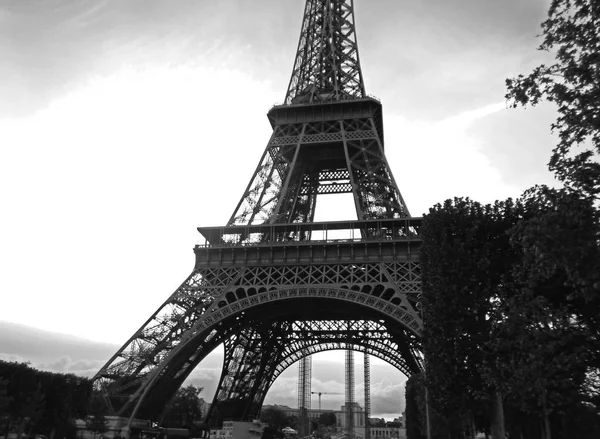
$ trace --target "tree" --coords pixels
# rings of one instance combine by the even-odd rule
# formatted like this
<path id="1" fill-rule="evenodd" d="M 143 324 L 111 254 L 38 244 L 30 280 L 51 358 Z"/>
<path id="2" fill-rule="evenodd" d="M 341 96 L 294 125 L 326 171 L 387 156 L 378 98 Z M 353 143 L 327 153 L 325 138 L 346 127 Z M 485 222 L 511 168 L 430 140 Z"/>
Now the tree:
<path id="1" fill-rule="evenodd" d="M 556 431 L 564 437 L 587 437 L 575 433 L 570 420 L 588 404 L 594 404 L 594 381 L 600 368 L 599 296 L 600 284 L 600 250 L 598 246 L 598 214 L 589 198 L 582 197 L 580 193 L 564 189 L 557 190 L 541 186 L 526 192 L 523 197 L 523 217 L 509 232 L 511 246 L 518 255 L 518 262 L 504 279 L 498 304 L 494 337 L 497 362 L 496 367 L 502 377 L 502 389 L 514 411 L 542 420 L 541 437 L 549 438 Z M 514 431 L 516 436 L 532 434 L 521 431 Z M 518 424 L 527 424 L 521 419 Z"/>
<path id="2" fill-rule="evenodd" d="M 29 435 L 36 432 L 35 428 L 37 423 L 43 416 L 46 403 L 45 394 L 40 382 L 38 382 L 35 391 L 26 397 L 26 403 L 21 407 L 20 416 L 21 421 L 18 430 L 18 437 L 21 437 L 27 428 Z"/>
<path id="3" fill-rule="evenodd" d="M 433 406 L 441 416 L 432 423 L 434 433 L 439 425 L 448 425 L 450 438 L 490 429 L 493 437 L 503 437 L 502 429 L 506 425 L 512 437 L 549 438 L 591 437 L 600 427 L 600 255 L 600 215 L 590 198 L 570 189 L 552 189 L 541 186 L 526 192 L 517 205 L 509 202 L 486 206 L 466 200 L 449 201 L 432 209 L 425 219 L 422 228 L 423 244 L 421 250 L 424 323 L 424 348 L 427 367 L 427 387 L 431 390 Z M 574 419 L 586 419 L 591 433 L 583 432 Z M 407 414 L 416 408 L 407 398 Z"/>
<path id="4" fill-rule="evenodd" d="M 279 431 L 287 426 L 288 426 L 288 418 L 283 410 L 276 407 L 269 407 L 261 411 L 260 420 L 276 430 Z"/>
<path id="5" fill-rule="evenodd" d="M 35 370 L 25 363 L 19 363 L 0 361 L 0 380 L 7 383 L 0 387 L 0 404 L 9 405 L 2 410 L 7 418 L 4 434 L 10 431 L 17 433 L 24 432 L 31 434 L 42 434 L 52 438 L 56 435 L 69 438 L 74 436 L 74 419 L 86 417 L 92 387 L 89 379 L 69 374 L 59 374 Z M 6 398 L 1 397 L 5 393 Z"/>
<path id="6" fill-rule="evenodd" d="M 493 322 L 490 317 L 498 299 L 500 286 L 504 275 L 509 272 L 515 257 L 509 245 L 507 231 L 519 218 L 520 206 L 509 200 L 485 206 L 467 199 L 454 199 L 433 207 L 424 219 L 421 234 L 423 241 L 420 251 L 422 270 L 422 299 L 424 326 L 423 344 L 426 363 L 427 383 L 433 408 L 444 422 L 448 437 L 459 438 L 466 433 L 473 434 L 474 430 L 487 431 L 492 427 L 492 437 L 503 437 L 503 410 L 501 390 L 501 378 L 495 371 L 492 334 Z"/>
<path id="7" fill-rule="evenodd" d="M 548 167 L 571 189 L 597 200 L 600 194 L 600 164 L 597 160 L 600 150 L 600 3 L 596 0 L 552 0 L 548 14 L 548 18 L 542 25 L 543 40 L 538 50 L 555 52 L 555 62 L 551 65 L 541 65 L 534 69 L 528 76 L 520 75 L 516 78 L 507 79 L 507 98 L 513 107 L 521 105 L 536 105 L 543 101 L 553 102 L 557 107 L 558 116 L 551 129 L 559 134 L 559 144 L 554 148 Z"/>
<path id="8" fill-rule="evenodd" d="M 276 407 L 268 407 L 261 411 L 260 417 L 260 421 L 267 424 L 267 426 L 263 431 L 262 439 L 271 439 L 275 438 L 280 439 L 284 437 L 282 429 L 289 425 L 292 417 L 288 418 L 283 410 Z"/>
<path id="9" fill-rule="evenodd" d="M 281 431 L 276 429 L 277 428 L 270 426 L 266 426 L 268 427 L 265 427 L 262 434 L 261 439 L 280 439 L 284 437 L 284 435 Z"/>
<path id="10" fill-rule="evenodd" d="M 424 379 L 422 374 L 413 374 L 408 379 L 406 383 L 405 397 L 406 403 L 406 433 L 407 439 L 426 439 L 426 419 Z"/>
<path id="11" fill-rule="evenodd" d="M 324 412 L 322 413 L 321 413 L 318 419 L 318 424 L 319 424 L 325 427 L 334 426 L 337 424 L 337 419 L 334 413 L 332 412 Z"/>
<path id="12" fill-rule="evenodd" d="M 298 417 L 295 415 L 290 415 L 287 420 L 287 426 L 291 427 L 293 429 L 297 430 L 298 428 Z"/>
<path id="13" fill-rule="evenodd" d="M 102 395 L 98 392 L 94 392 L 89 403 L 89 413 L 86 419 L 86 428 L 94 433 L 94 438 L 98 433 L 100 434 L 105 433 L 108 429 L 108 422 L 105 416 L 106 410 Z"/>
<path id="14" fill-rule="evenodd" d="M 563 437 L 594 437 L 600 428 L 600 255 L 598 247 L 600 236 L 598 204 L 600 191 L 600 4 L 597 0 L 552 0 L 547 19 L 542 25 L 542 41 L 539 50 L 554 52 L 554 64 L 538 66 L 528 75 L 507 80 L 507 98 L 513 106 L 536 105 L 544 100 L 557 105 L 558 117 L 551 127 L 559 139 L 548 166 L 565 185 L 565 189 L 534 188 L 524 194 L 525 218 L 511 232 L 511 243 L 521 254 L 521 262 L 507 283 L 511 283 L 513 297 L 507 296 L 502 310 L 505 320 L 498 333 L 499 353 L 505 357 L 499 364 L 512 368 L 505 386 L 515 405 L 514 409 L 531 414 L 537 412 L 544 420 L 540 435 L 546 437 L 557 433 Z M 586 419 L 587 430 L 583 431 L 576 419 Z"/>
<path id="15" fill-rule="evenodd" d="M 6 379 L 0 379 L 0 430 L 5 438 L 8 436 L 8 431 L 10 416 L 9 412 L 12 399 L 8 394 L 8 387 L 9 381 Z"/>
<path id="16" fill-rule="evenodd" d="M 201 402 L 199 396 L 204 388 L 190 385 L 179 389 L 174 397 L 168 404 L 162 424 L 167 427 L 184 428 L 194 431 L 203 420 L 203 416 Z"/>

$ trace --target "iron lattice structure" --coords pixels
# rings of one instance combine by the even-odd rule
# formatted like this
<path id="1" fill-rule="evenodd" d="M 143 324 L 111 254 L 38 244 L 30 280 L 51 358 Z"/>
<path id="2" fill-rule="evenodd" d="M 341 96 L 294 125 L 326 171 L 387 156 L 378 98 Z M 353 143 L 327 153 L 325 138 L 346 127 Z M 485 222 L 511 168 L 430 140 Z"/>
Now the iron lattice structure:
<path id="1" fill-rule="evenodd" d="M 299 360 L 298 394 L 298 433 L 300 437 L 308 436 L 311 432 L 310 426 L 310 422 L 308 414 L 311 407 L 311 388 L 312 366 L 312 356 L 308 355 L 306 351 L 302 352 L 305 356 Z"/>
<path id="2" fill-rule="evenodd" d="M 371 404 L 370 397 L 370 358 L 368 354 L 364 354 L 364 409 L 365 417 L 364 421 L 365 429 L 365 439 L 371 439 L 370 423 L 369 420 L 371 410 L 370 408 Z"/>
<path id="3" fill-rule="evenodd" d="M 291 78 L 285 100 L 285 104 L 306 103 L 362 98 L 366 96 L 359 60 L 354 21 L 353 1 L 339 1 L 308 0 L 306 3 L 300 38 Z"/>
<path id="4" fill-rule="evenodd" d="M 107 363 L 95 377 L 95 385 L 102 390 L 114 414 L 129 418 L 160 420 L 165 405 L 197 365 L 221 343 L 224 347 L 223 369 L 207 421 L 213 424 L 223 420 L 255 420 L 268 390 L 282 371 L 305 356 L 331 349 L 351 349 L 381 358 L 408 375 L 422 370 L 419 341 L 422 325 L 416 306 L 420 291 L 419 234 L 421 219 L 411 218 L 385 158 L 381 102 L 365 94 L 356 41 L 352 0 L 307 0 L 298 50 L 285 104 L 273 107 L 267 115 L 274 130 L 250 182 L 226 226 L 198 228 L 205 241 L 194 248 L 196 261 L 192 273 Z M 351 192 L 358 220 L 317 223 L 313 221 L 317 197 Z"/>
<path id="5" fill-rule="evenodd" d="M 354 352 L 349 344 L 348 349 L 345 353 L 345 423 L 346 439 L 355 439 L 355 403 L 355 387 L 354 364 Z"/>

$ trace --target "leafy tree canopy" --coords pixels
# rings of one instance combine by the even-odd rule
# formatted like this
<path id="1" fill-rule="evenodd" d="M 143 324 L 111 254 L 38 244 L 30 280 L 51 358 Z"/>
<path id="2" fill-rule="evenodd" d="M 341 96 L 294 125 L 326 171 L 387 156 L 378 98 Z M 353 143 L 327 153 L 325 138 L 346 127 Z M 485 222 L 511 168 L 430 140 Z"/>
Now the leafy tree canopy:
<path id="1" fill-rule="evenodd" d="M 547 19 L 542 25 L 542 42 L 539 49 L 543 51 L 552 51 L 555 55 L 555 62 L 551 65 L 542 64 L 536 68 L 527 76 L 521 75 L 512 79 L 507 79 L 507 98 L 512 106 L 527 105 L 535 105 L 543 101 L 553 102 L 557 107 L 559 116 L 551 128 L 559 134 L 559 143 L 553 151 L 549 164 L 550 169 L 569 187 L 579 191 L 597 200 L 600 193 L 600 164 L 597 159 L 600 152 L 600 3 L 596 0 L 552 0 Z"/>
<path id="2" fill-rule="evenodd" d="M 276 407 L 269 407 L 261 411 L 260 420 L 276 430 L 280 430 L 284 428 L 288 425 L 289 420 L 284 411 Z"/>
<path id="3" fill-rule="evenodd" d="M 166 427 L 181 428 L 186 428 L 193 431 L 201 424 L 203 417 L 201 402 L 199 396 L 204 388 L 196 386 L 189 385 L 179 389 L 173 399 L 169 402 L 162 425 Z"/>
<path id="4" fill-rule="evenodd" d="M 60 374 L 37 370 L 24 363 L 6 362 L 0 360 L 0 412 L 3 432 L 13 432 L 19 435 L 26 431 L 32 434 L 41 434 L 51 437 L 57 435 L 61 437 L 69 437 L 74 436 L 74 420 L 86 417 L 89 407 L 89 401 L 92 391 L 92 385 L 89 379 L 69 374 Z"/>
<path id="5" fill-rule="evenodd" d="M 335 414 L 332 412 L 324 412 L 322 413 L 321 413 L 318 419 L 318 423 L 326 427 L 336 425 L 337 421 Z"/>

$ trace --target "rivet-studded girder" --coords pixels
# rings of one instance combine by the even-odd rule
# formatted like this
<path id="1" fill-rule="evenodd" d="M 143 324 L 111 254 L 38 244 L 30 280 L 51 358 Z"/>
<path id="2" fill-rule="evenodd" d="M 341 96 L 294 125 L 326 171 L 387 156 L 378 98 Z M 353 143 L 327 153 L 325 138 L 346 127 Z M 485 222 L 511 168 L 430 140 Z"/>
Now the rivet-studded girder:
<path id="1" fill-rule="evenodd" d="M 286 104 L 311 103 L 315 102 L 361 98 L 366 96 L 359 60 L 354 21 L 353 0 L 307 0 L 304 15 L 300 37 L 291 78 L 285 100 Z"/>
<path id="2" fill-rule="evenodd" d="M 404 330 L 394 334 L 382 321 L 343 321 L 339 320 L 307 321 L 267 321 L 249 322 L 249 326 L 240 334 L 233 337 L 225 343 L 225 351 L 224 372 L 218 387 L 216 406 L 219 415 L 225 417 L 233 415 L 232 408 L 238 411 L 244 419 L 252 419 L 256 417 L 269 388 L 283 371 L 304 356 L 327 350 L 344 349 L 351 348 L 385 360 L 408 376 L 421 369 L 420 359 L 416 355 L 411 345 L 415 344 L 414 336 Z"/>
<path id="3" fill-rule="evenodd" d="M 257 411 L 274 379 L 304 352 L 339 349 L 351 343 L 356 349 L 383 358 L 407 374 L 415 372 L 420 367 L 416 355 L 421 324 L 415 305 L 420 287 L 418 261 L 398 263 L 372 263 L 306 264 L 274 266 L 254 266 L 242 268 L 197 269 L 130 340 L 119 351 L 96 376 L 96 384 L 102 388 L 117 414 L 157 418 L 164 406 L 164 399 L 170 397 L 198 363 L 219 344 L 225 343 L 226 357 L 223 374 L 215 402 L 223 414 L 250 419 Z M 337 321 L 358 321 L 351 332 Z"/>
<path id="4" fill-rule="evenodd" d="M 390 170 L 373 116 L 366 113 L 366 117 L 336 120 L 312 121 L 275 126 L 272 136 L 259 164 L 244 194 L 229 221 L 228 225 L 248 225 L 270 223 L 293 223 L 313 221 L 318 195 L 346 193 L 352 193 L 358 220 L 389 218 L 402 218 L 410 216 L 407 208 Z"/>

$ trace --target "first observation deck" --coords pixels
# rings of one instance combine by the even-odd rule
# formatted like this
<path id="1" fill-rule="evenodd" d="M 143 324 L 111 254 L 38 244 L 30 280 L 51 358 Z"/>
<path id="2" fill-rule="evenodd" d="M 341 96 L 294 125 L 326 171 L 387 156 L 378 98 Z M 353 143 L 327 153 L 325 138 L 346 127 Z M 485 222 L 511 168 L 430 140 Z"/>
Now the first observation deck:
<path id="1" fill-rule="evenodd" d="M 421 243 L 420 230 L 423 218 L 403 218 L 399 219 L 389 219 L 281 224 L 267 224 L 247 226 L 198 227 L 204 241 L 195 246 L 196 268 L 211 266 L 229 266 L 307 264 L 319 263 L 408 261 L 418 259 L 418 249 Z"/>

